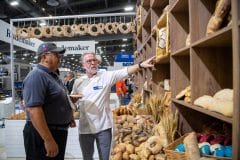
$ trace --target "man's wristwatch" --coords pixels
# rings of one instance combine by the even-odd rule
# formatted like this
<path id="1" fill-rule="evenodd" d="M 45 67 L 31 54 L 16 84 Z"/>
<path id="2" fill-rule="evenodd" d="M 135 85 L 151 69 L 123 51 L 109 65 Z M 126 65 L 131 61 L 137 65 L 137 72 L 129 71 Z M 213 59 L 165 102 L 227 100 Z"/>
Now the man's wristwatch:
<path id="1" fill-rule="evenodd" d="M 140 69 L 144 68 L 141 66 L 142 62 L 139 62 L 138 65 L 139 69 Z"/>

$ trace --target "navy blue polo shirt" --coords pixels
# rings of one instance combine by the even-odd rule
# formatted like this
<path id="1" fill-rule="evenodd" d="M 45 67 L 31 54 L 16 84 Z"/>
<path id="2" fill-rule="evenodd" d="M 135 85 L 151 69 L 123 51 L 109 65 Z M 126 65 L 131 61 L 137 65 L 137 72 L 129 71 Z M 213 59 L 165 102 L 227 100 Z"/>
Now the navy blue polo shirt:
<path id="1" fill-rule="evenodd" d="M 49 69 L 39 64 L 38 64 L 36 68 L 29 72 L 29 73 L 23 82 L 23 97 L 25 104 L 26 107 L 31 107 L 42 106 L 45 117 L 48 124 L 57 125 L 61 125 L 66 124 L 70 122 L 72 118 L 72 110 L 70 104 L 68 100 L 67 93 L 63 84 L 57 75 L 49 70 Z M 27 120 L 30 120 L 28 113 L 27 115 Z"/>

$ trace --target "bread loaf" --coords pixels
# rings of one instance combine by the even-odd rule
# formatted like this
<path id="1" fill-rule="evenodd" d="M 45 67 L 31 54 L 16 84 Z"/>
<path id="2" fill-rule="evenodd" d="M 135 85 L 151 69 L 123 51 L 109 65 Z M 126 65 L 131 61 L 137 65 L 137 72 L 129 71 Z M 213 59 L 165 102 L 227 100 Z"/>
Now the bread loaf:
<path id="1" fill-rule="evenodd" d="M 200 154 L 198 146 L 197 137 L 195 132 L 190 133 L 188 136 L 185 137 L 183 143 L 184 141 L 184 144 L 186 152 L 185 153 L 187 160 L 199 160 L 200 158 Z"/>
<path id="2" fill-rule="evenodd" d="M 214 13 L 211 17 L 208 23 L 207 28 L 207 34 L 209 34 L 217 31 L 221 27 L 223 20 L 225 17 L 229 12 L 231 5 L 231 0 L 218 0 Z"/>

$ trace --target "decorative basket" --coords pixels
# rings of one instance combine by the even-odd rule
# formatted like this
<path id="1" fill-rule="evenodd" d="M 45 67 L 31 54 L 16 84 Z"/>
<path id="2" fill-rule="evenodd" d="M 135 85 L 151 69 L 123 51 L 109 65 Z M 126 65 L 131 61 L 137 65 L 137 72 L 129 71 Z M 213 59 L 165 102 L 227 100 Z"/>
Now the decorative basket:
<path id="1" fill-rule="evenodd" d="M 188 133 L 184 135 L 177 139 L 173 142 L 171 143 L 164 149 L 166 157 L 167 157 L 167 160 L 186 160 L 186 157 L 184 152 L 181 152 L 175 151 L 176 146 L 182 143 L 183 143 L 184 138 L 188 135 Z"/>
<path id="2" fill-rule="evenodd" d="M 176 146 L 183 143 L 184 138 L 189 134 L 187 133 L 185 134 L 179 138 L 175 140 L 175 141 L 171 143 L 164 149 L 166 157 L 167 157 L 167 160 L 185 160 L 188 158 L 186 157 L 184 152 L 181 152 L 175 151 Z M 204 155 L 204 157 L 215 158 L 217 160 L 231 160 L 231 158 L 226 157 L 222 157 L 208 156 Z"/>

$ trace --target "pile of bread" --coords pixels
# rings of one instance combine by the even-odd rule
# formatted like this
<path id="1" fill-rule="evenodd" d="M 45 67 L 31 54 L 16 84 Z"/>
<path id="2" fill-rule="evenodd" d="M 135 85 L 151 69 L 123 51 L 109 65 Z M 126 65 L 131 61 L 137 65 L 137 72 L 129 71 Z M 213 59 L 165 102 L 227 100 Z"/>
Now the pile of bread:
<path id="1" fill-rule="evenodd" d="M 111 160 L 155 160 L 153 159 L 160 160 L 164 160 L 165 158 L 163 151 L 163 146 L 166 146 L 166 141 L 158 134 L 153 135 L 153 131 L 158 131 L 154 129 L 155 125 L 154 118 L 150 115 L 138 115 L 134 116 L 130 115 L 124 115 L 116 116 L 115 114 L 114 119 L 115 123 L 114 124 L 114 146 L 111 155 Z"/>
<path id="2" fill-rule="evenodd" d="M 231 89 L 223 89 L 217 92 L 212 96 L 208 95 L 204 95 L 198 98 L 194 101 L 194 105 L 196 105 L 202 107 L 211 111 L 217 112 L 229 117 L 232 117 L 233 113 L 233 90 Z"/>
<path id="3" fill-rule="evenodd" d="M 87 24 L 80 24 L 66 25 L 46 26 L 38 27 L 40 26 L 35 27 L 21 28 L 16 28 L 16 35 L 17 37 L 26 38 L 41 38 L 60 37 L 67 37 L 80 36 L 87 35 L 96 36 L 107 33 L 110 34 L 116 34 L 118 33 L 127 34 L 131 32 L 136 32 L 135 26 L 136 28 L 136 26 L 134 22 L 122 23 L 114 22 L 110 23 Z"/>

